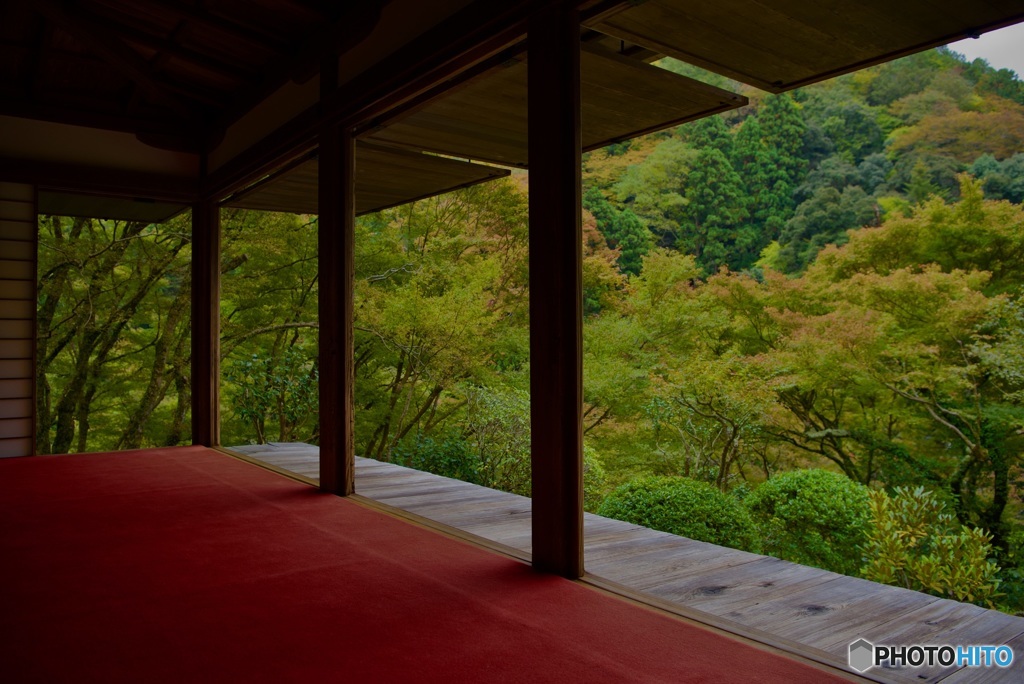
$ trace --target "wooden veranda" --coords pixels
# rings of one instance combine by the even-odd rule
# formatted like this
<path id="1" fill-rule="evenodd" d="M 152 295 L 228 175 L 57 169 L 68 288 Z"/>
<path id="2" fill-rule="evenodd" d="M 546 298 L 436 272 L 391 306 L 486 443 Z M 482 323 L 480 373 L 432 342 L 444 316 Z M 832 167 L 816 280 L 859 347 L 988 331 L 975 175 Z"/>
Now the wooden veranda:
<path id="1" fill-rule="evenodd" d="M 873 642 L 985 644 L 1010 646 L 1017 653 L 1024 652 L 1024 618 L 886 585 L 665 533 L 585 512 L 584 517 L 584 557 L 587 569 L 584 581 L 625 596 L 634 597 L 668 611 L 833 667 L 846 668 L 848 645 L 861 637 Z M 358 456 L 355 468 L 356 494 L 402 514 L 462 535 L 528 561 L 531 551 L 531 501 L 525 497 Z M 318 447 L 301 443 L 232 446 L 228 451 L 315 484 L 319 474 Z M 1019 681 L 1024 675 L 1024 660 L 1017 660 L 1010 668 L 992 670 L 979 680 L 979 673 L 962 667 L 912 668 L 869 673 L 882 681 L 913 682 Z"/>

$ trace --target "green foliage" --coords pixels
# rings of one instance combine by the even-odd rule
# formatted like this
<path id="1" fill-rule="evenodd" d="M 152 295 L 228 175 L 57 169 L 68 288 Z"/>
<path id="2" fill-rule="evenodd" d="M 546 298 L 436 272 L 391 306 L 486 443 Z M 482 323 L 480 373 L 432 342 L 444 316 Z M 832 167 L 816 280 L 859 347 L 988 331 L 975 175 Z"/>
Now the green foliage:
<path id="1" fill-rule="evenodd" d="M 999 162 L 989 153 L 978 158 L 971 167 L 971 173 L 983 183 L 985 196 L 991 199 L 1004 199 L 1017 204 L 1024 202 L 1024 151 Z"/>
<path id="2" fill-rule="evenodd" d="M 988 273 L 985 291 L 990 294 L 1007 291 L 1024 280 L 1024 210 L 1019 206 L 985 200 L 979 182 L 963 175 L 960 179 L 960 202 L 953 204 L 935 199 L 917 208 L 909 218 L 895 217 L 876 229 L 857 231 L 842 251 L 830 251 L 818 259 L 824 271 L 834 280 L 848 278 L 859 272 L 889 273 L 899 268 L 918 268 L 924 264 L 936 264 L 945 273 L 958 270 Z"/>
<path id="3" fill-rule="evenodd" d="M 699 150 L 712 149 L 722 152 L 728 159 L 732 154 L 732 137 L 723 117 L 719 115 L 712 115 L 684 125 L 679 128 L 680 136 L 691 148 Z"/>
<path id="4" fill-rule="evenodd" d="M 396 462 L 408 467 L 442 476 L 476 484 L 479 480 L 480 463 L 479 458 L 468 442 L 456 436 L 447 436 L 436 440 L 432 437 L 417 433 L 413 438 L 404 440 L 396 447 L 393 456 Z"/>
<path id="5" fill-rule="evenodd" d="M 185 214 L 162 225 L 97 219 L 42 216 L 39 221 L 36 351 L 36 448 L 39 453 L 69 453 L 181 444 L 189 439 L 190 251 L 189 215 Z"/>
<path id="6" fill-rule="evenodd" d="M 678 240 L 681 215 L 688 201 L 683 195 L 685 188 L 683 181 L 694 164 L 697 152 L 675 137 L 660 142 L 649 156 L 640 163 L 628 168 L 614 188 L 614 192 L 619 201 L 637 215 L 654 235 L 656 245 L 662 247 L 673 247 Z"/>
<path id="7" fill-rule="evenodd" d="M 763 543 L 764 552 L 786 560 L 847 574 L 856 574 L 861 564 L 860 546 L 865 540 L 868 518 L 868 488 L 844 476 L 830 471 L 811 469 L 781 473 L 764 482 L 744 499 L 744 504 L 757 524 Z"/>
<path id="8" fill-rule="evenodd" d="M 994 607 L 994 601 L 999 595 L 998 566 L 988 558 L 993 554 L 990 535 L 980 529 L 957 524 L 955 516 L 946 512 L 944 505 L 933 492 L 918 488 L 897 488 L 891 497 L 881 490 L 873 491 L 870 496 L 871 526 L 864 552 L 867 562 L 862 571 L 863 576 L 871 580 L 926 592 L 937 596 Z"/>
<path id="9" fill-rule="evenodd" d="M 802 180 L 807 171 L 807 163 L 803 156 L 803 151 L 808 125 L 797 105 L 790 95 L 766 95 L 763 106 L 758 113 L 758 119 L 762 129 L 765 142 L 774 153 L 775 161 L 785 180 L 785 184 L 790 187 L 796 187 Z"/>
<path id="10" fill-rule="evenodd" d="M 750 249 L 759 251 L 765 247 L 770 240 L 777 237 L 783 224 L 791 217 L 794 209 L 792 179 L 780 161 L 780 152 L 770 146 L 756 116 L 750 116 L 743 123 L 736 135 L 732 150 L 731 162 L 734 169 L 740 171 L 747 200 L 747 210 L 750 215 L 750 222 L 759 238 Z"/>
<path id="11" fill-rule="evenodd" d="M 513 387 L 477 388 L 470 395 L 465 427 L 469 441 L 478 459 L 478 482 L 484 486 L 530 497 L 531 489 L 531 476 L 530 405 L 528 392 Z"/>
<path id="12" fill-rule="evenodd" d="M 583 452 L 583 509 L 588 512 L 596 512 L 604 500 L 606 495 L 605 491 L 607 480 L 607 475 L 604 467 L 595 449 L 585 444 Z"/>
<path id="13" fill-rule="evenodd" d="M 931 181 L 930 174 L 928 169 L 924 162 L 919 160 L 914 166 L 912 170 L 909 182 L 906 184 L 905 191 L 909 201 L 913 204 L 920 204 L 929 199 L 939 194 L 940 190 L 939 186 L 935 184 Z"/>
<path id="14" fill-rule="evenodd" d="M 254 355 L 248 358 L 235 359 L 227 365 L 223 373 L 231 409 L 237 417 L 251 428 L 255 443 L 262 444 L 268 441 L 267 421 L 277 421 L 276 441 L 300 441 L 298 435 L 305 433 L 315 421 L 318 410 L 318 372 L 315 360 L 302 347 L 290 346 L 278 357 Z"/>
<path id="15" fill-rule="evenodd" d="M 746 222 L 748 217 L 741 179 L 732 167 L 727 157 L 718 149 L 711 147 L 701 149 L 689 174 L 683 194 L 684 203 L 679 212 L 679 234 L 676 247 L 686 253 L 693 254 L 707 273 L 715 273 L 722 265 L 737 270 L 752 262 L 757 253 L 758 237 Z"/>
<path id="16" fill-rule="evenodd" d="M 615 489 L 599 507 L 598 514 L 693 539 L 744 550 L 757 551 L 757 539 L 750 519 L 743 507 L 733 498 L 705 483 L 682 477 L 654 477 L 634 480 Z"/>
<path id="17" fill-rule="evenodd" d="M 591 212 L 597 221 L 598 228 L 605 238 L 609 247 L 618 251 L 617 262 L 619 269 L 622 273 L 635 275 L 639 273 L 643 258 L 652 247 L 652 237 L 650 232 L 630 209 L 618 210 L 607 201 L 601 191 L 595 187 L 591 187 L 583 196 L 583 207 Z"/>
<path id="18" fill-rule="evenodd" d="M 794 216 L 787 222 L 781 233 L 779 261 L 786 272 L 794 273 L 803 270 L 812 262 L 820 250 L 828 244 L 843 245 L 847 239 L 847 231 L 869 225 L 876 220 L 875 202 L 859 186 L 849 185 L 840 192 L 833 187 L 821 187 L 806 201 L 799 205 Z"/>
<path id="19" fill-rule="evenodd" d="M 925 90 L 935 77 L 937 53 L 925 52 L 884 64 L 878 70 L 877 76 L 872 79 L 867 89 L 867 102 L 872 105 L 889 105 L 901 99 Z"/>
<path id="20" fill-rule="evenodd" d="M 316 224 L 309 217 L 228 209 L 222 218 L 221 354 L 223 371 L 222 396 L 226 401 L 222 409 L 222 439 L 225 444 L 261 443 L 269 441 L 319 442 L 317 366 L 317 245 Z"/>
<path id="21" fill-rule="evenodd" d="M 718 74 L 670 57 L 666 57 L 654 63 L 656 66 L 704 83 L 726 90 L 737 92 L 740 86 L 737 82 Z"/>

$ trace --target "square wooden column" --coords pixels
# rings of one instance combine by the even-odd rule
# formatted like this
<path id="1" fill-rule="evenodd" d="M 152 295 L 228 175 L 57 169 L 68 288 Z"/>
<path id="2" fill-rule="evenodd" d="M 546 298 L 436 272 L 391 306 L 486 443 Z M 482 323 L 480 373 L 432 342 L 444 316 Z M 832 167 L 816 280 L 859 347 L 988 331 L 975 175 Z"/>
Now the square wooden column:
<path id="1" fill-rule="evenodd" d="M 354 493 L 354 364 L 353 319 L 355 195 L 354 190 L 355 166 L 355 142 L 350 130 L 327 124 L 321 132 L 319 142 L 318 252 L 319 256 L 319 360 L 320 488 L 343 496 Z M 330 103 L 337 95 L 337 57 L 325 60 L 321 76 L 321 103 Z"/>
<path id="2" fill-rule="evenodd" d="M 529 246 L 532 459 L 532 534 L 534 568 L 572 578 L 583 575 L 582 494 L 582 332 L 580 62 L 579 16 L 575 9 L 556 5 L 533 16 L 528 26 Z"/>
<path id="3" fill-rule="evenodd" d="M 220 343 L 220 209 L 216 201 L 206 200 L 192 205 L 192 285 L 191 388 L 192 400 L 191 415 L 193 444 L 208 446 L 220 446 L 219 399 Z"/>

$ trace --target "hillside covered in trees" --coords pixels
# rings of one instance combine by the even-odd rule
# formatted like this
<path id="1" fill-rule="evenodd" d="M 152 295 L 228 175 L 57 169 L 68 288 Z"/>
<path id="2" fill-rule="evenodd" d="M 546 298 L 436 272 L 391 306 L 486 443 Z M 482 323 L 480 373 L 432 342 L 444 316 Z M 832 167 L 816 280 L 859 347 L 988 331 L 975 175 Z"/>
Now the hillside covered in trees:
<path id="1" fill-rule="evenodd" d="M 1021 472 L 1024 414 L 1024 82 L 940 49 L 778 96 L 744 90 L 749 107 L 593 152 L 584 159 L 584 352 L 585 505 L 591 510 L 694 537 L 1009 610 L 1024 610 L 1024 479 Z M 360 218 L 356 238 L 356 453 L 529 495 L 528 178 L 518 176 Z M 162 226 L 44 217 L 40 222 L 39 444 L 59 453 L 187 442 L 188 368 L 188 239 L 183 218 Z M 222 442 L 317 441 L 316 217 L 225 210 L 223 217 L 222 372 Z M 738 85 L 671 61 L 665 66 L 737 90 Z"/>

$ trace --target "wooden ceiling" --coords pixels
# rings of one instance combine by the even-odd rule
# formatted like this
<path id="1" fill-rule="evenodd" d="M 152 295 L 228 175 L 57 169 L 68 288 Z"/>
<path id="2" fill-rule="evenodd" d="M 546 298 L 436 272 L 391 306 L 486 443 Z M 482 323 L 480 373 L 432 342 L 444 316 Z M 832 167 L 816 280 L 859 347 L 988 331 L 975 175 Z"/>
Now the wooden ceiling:
<path id="1" fill-rule="evenodd" d="M 765 2 L 758 0 L 717 0 L 708 3 L 689 0 L 642 0 L 617 7 L 586 22 L 592 28 L 769 91 L 780 92 L 845 73 L 920 50 L 944 44 L 1024 20 L 1024 3 L 1019 0 L 784 0 Z"/>
<path id="2" fill-rule="evenodd" d="M 345 50 L 369 34 L 388 0 L 333 2 L 326 0 L 35 0 L 3 2 L 0 6 L 0 113 L 136 133 L 156 146 L 197 149 L 216 141 L 225 127 L 290 79 L 303 81 L 316 74 L 323 49 Z"/>
<path id="3" fill-rule="evenodd" d="M 364 178 L 360 212 L 505 174 L 424 153 L 431 153 L 526 168 L 526 70 L 521 48 L 525 21 L 546 0 L 357 0 L 0 0 L 0 116 L 73 124 L 87 140 L 92 128 L 133 133 L 148 151 L 158 148 L 190 154 L 197 160 L 189 178 L 199 188 L 204 178 L 199 151 L 244 167 L 254 146 L 288 128 L 281 139 L 301 141 L 274 148 L 267 166 L 315 140 L 317 123 L 333 114 L 312 100 L 256 137 L 243 136 L 247 112 L 315 76 L 324 55 L 339 55 L 345 98 L 388 99 L 395 88 L 415 93 L 395 98 L 394 110 L 374 109 L 357 129 L 363 139 Z M 579 0 L 583 22 L 582 89 L 583 145 L 588 149 L 741 105 L 744 99 L 650 66 L 659 55 L 671 55 L 766 90 L 782 91 L 930 47 L 1024 20 L 1023 0 L 715 0 Z M 283 189 L 291 186 L 295 210 L 309 209 L 312 160 L 302 165 L 284 165 L 276 181 L 268 177 L 243 200 L 255 204 L 257 195 L 280 208 Z M 26 156 L 24 141 L 0 128 L 0 160 L 54 165 L 62 144 L 45 139 L 33 143 L 48 155 Z M 264 166 L 224 174 L 218 165 L 217 192 L 228 192 Z M 394 174 L 368 170 L 381 145 L 404 149 L 411 157 L 391 149 Z M 134 172 L 113 158 L 101 166 L 106 173 Z M 121 208 L 132 214 L 170 208 L 136 204 Z M 70 194 L 46 198 L 67 208 Z M 173 204 L 184 199 L 154 193 Z M 480 57 L 462 60 L 465 49 Z M 81 163 L 68 153 L 65 164 Z"/>
<path id="4" fill-rule="evenodd" d="M 366 214 L 482 182 L 509 175 L 508 170 L 410 151 L 390 148 L 362 141 L 356 141 L 356 181 L 355 194 L 357 215 Z M 318 213 L 318 161 L 314 152 L 299 158 L 271 175 L 227 200 L 224 205 L 231 207 L 260 210 L 312 214 Z"/>
<path id="5" fill-rule="evenodd" d="M 422 106 L 405 113 L 385 126 L 366 134 L 369 140 L 521 168 L 527 168 L 527 66 L 524 54 L 506 60 Z M 584 43 L 581 53 L 581 109 L 583 150 L 591 150 L 653 131 L 745 105 L 747 98 L 673 73 L 591 43 Z"/>

